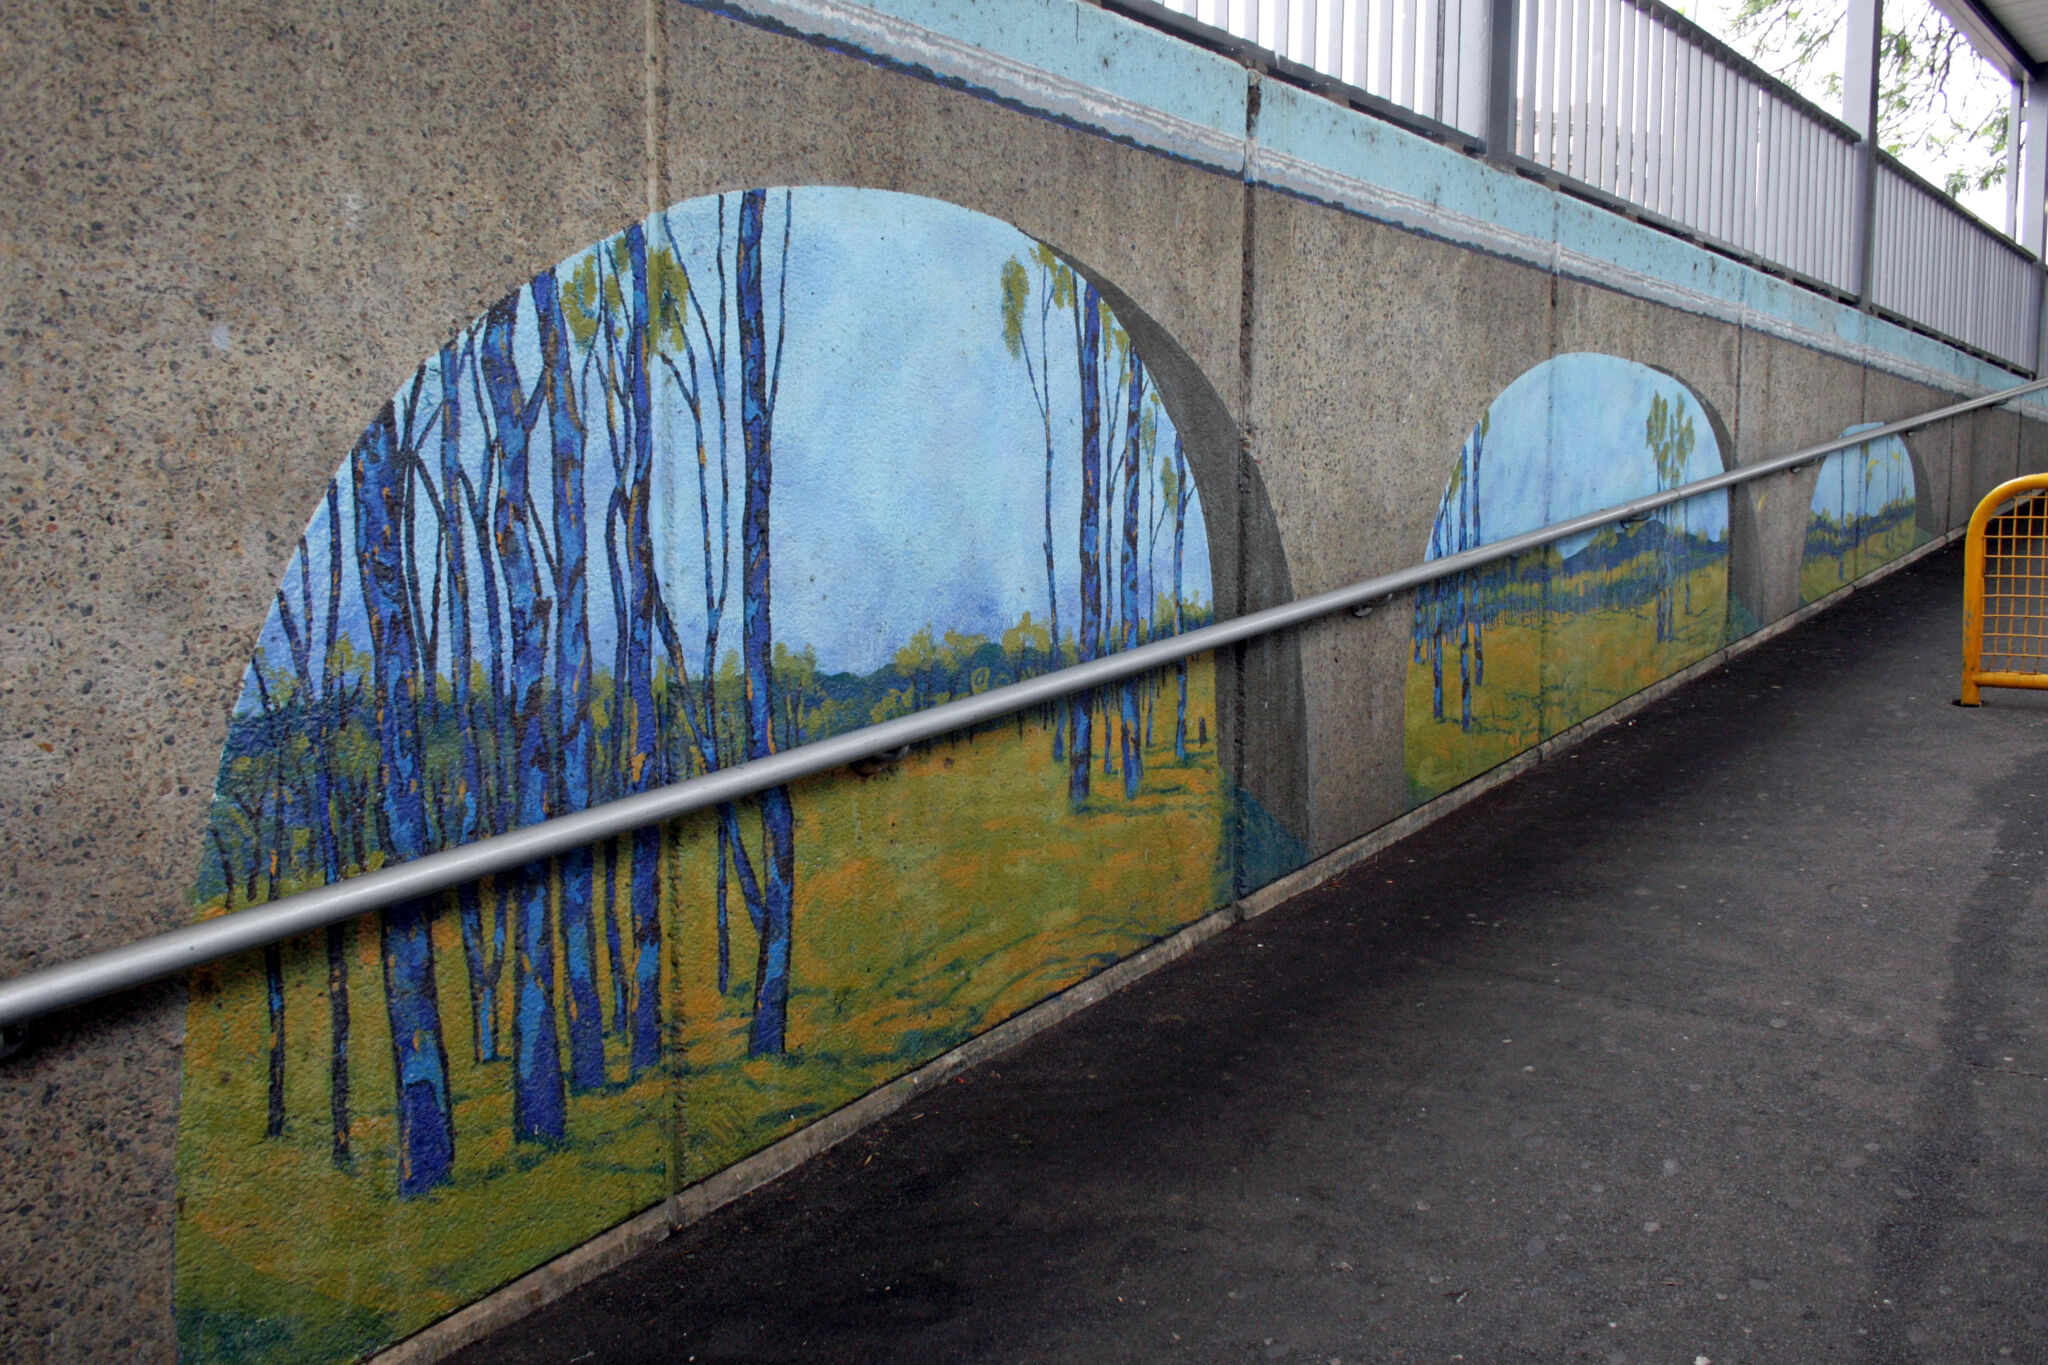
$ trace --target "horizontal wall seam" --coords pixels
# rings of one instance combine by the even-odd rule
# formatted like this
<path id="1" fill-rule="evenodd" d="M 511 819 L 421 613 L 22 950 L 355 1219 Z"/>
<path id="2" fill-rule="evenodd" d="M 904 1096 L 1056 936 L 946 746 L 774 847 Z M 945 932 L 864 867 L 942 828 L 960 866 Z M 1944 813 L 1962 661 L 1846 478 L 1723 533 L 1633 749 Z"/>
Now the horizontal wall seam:
<path id="1" fill-rule="evenodd" d="M 1244 168 L 1244 144 L 1241 138 L 847 0 L 682 0 L 711 12 L 813 41 L 819 41 L 947 85 L 954 85 L 1088 131 L 1097 132 L 1215 170 L 1239 176 Z"/>
<path id="2" fill-rule="evenodd" d="M 1552 238 L 1530 235 L 1496 222 L 1457 212 L 1237 136 L 849 0 L 679 0 L 727 17 L 823 45 L 1070 126 L 1371 219 L 1400 230 L 1462 246 L 1690 313 L 1751 329 L 1939 390 L 1975 397 L 2001 387 L 1917 362 L 1893 352 L 1562 246 Z M 2020 404 L 2048 419 L 2048 402 L 2025 400 Z M 1730 261 L 1729 266 L 1766 279 L 1747 264 Z M 1862 317 L 1841 305 L 1822 300 L 1823 305 Z M 1410 135 L 1388 124 L 1393 135 Z"/>

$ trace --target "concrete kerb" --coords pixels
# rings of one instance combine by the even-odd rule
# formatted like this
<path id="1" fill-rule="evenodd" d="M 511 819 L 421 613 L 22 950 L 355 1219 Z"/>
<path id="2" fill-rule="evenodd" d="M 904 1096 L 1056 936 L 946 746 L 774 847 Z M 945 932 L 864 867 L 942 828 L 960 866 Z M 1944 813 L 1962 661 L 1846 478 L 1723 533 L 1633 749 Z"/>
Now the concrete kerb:
<path id="1" fill-rule="evenodd" d="M 734 1165 L 666 1199 L 371 1358 L 369 1365 L 431 1365 L 589 1283 L 680 1229 L 790 1172 L 969 1068 L 1001 1055 L 1181 957 L 1238 923 L 1257 917 L 1384 851 L 1410 835 L 1656 703 L 1692 682 L 1962 538 L 1966 528 L 1956 528 L 1721 649 L 1451 791 L 1226 906 Z"/>

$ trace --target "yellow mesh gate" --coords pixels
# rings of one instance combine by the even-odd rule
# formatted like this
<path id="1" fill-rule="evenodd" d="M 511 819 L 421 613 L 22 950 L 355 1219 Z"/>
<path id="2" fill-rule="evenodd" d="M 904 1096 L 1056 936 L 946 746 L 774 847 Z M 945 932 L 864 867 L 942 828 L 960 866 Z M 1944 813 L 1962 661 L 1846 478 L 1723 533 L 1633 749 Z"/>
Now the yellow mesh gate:
<path id="1" fill-rule="evenodd" d="M 2003 482 L 1979 503 L 1969 523 L 1966 542 L 1963 660 L 1960 703 L 1980 705 L 1979 687 L 2048 688 L 2048 474 L 2035 474 Z"/>

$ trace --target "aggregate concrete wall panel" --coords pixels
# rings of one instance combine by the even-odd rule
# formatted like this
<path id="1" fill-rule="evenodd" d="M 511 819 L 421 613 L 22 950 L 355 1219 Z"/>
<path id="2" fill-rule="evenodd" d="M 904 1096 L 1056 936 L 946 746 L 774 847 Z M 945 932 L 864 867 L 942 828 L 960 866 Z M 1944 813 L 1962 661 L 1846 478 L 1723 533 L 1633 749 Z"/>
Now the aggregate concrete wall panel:
<path id="1" fill-rule="evenodd" d="M 0 865 L 7 869 L 6 969 L 10 974 L 181 923 L 239 661 L 319 488 L 383 391 L 512 278 L 597 233 L 639 199 L 642 16 L 622 7 L 495 5 L 438 11 L 386 4 L 291 12 L 264 5 L 56 4 L 12 9 L 4 21 L 3 207 L 6 424 L 0 466 L 14 513 L 0 529 L 1 688 Z M 166 986 L 40 1029 L 47 1044 L 0 1073 L 0 1158 L 24 1210 L 0 1224 L 0 1356 L 17 1361 L 168 1358 L 171 1153 L 184 990 Z"/>
<path id="2" fill-rule="evenodd" d="M 1961 514 L 1965 523 L 1977 503 L 1994 488 L 2015 476 L 2019 466 L 2020 418 L 2009 410 L 1978 410 L 1967 419 L 1970 425 L 1968 477 L 1968 492 Z"/>
<path id="3" fill-rule="evenodd" d="M 1558 280 L 1553 353 L 1594 352 L 1623 357 L 1673 376 L 1707 405 L 1722 434 L 1732 435 L 1740 391 L 1743 333 L 1737 325 L 1666 307 L 1610 289 L 1567 279 Z"/>
<path id="4" fill-rule="evenodd" d="M 2048 424 L 2035 420 L 2023 418 L 2020 422 L 2020 449 L 2017 473 L 2022 474 L 2048 472 Z"/>
<path id="5" fill-rule="evenodd" d="M 1750 464 L 1832 439 L 1861 418 L 1865 378 L 1859 366 L 1747 329 L 1742 336 L 1741 385 L 1734 426 L 1738 464 Z M 1767 626 L 1800 606 L 1800 566 L 1805 544 L 1809 505 L 1819 473 L 1814 467 L 1744 485 L 1730 501 L 1738 542 L 1732 551 L 1730 596 L 1749 614 L 1748 627 Z"/>
<path id="6" fill-rule="evenodd" d="M 1462 442 L 1500 389 L 1550 354 L 1550 276 L 1262 189 L 1254 202 L 1253 276 L 1256 301 L 1250 345 L 1252 447 L 1286 541 L 1297 594 L 1313 593 L 1413 563 L 1427 548 L 1430 524 Z M 1361 620 L 1338 615 L 1301 631 L 1303 682 L 1309 713 L 1313 850 L 1325 853 L 1405 810 L 1401 727 L 1408 642 L 1402 607 Z"/>
<path id="7" fill-rule="evenodd" d="M 1949 526 L 1949 498 L 1952 475 L 1952 423 L 1942 423 L 1902 438 L 1912 455 L 1915 478 L 1916 521 L 1922 537 L 1942 534 Z M 1954 402 L 1957 395 L 1876 371 L 1868 372 L 1863 422 L 1887 423 Z"/>

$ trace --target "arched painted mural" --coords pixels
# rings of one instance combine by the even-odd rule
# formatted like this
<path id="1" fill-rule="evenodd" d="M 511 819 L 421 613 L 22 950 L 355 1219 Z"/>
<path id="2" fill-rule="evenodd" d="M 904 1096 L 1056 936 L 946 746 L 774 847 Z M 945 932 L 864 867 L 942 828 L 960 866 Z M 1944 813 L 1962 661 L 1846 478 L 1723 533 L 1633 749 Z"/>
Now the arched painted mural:
<path id="1" fill-rule="evenodd" d="M 1728 511 L 1725 492 L 1687 500 L 1631 525 L 1604 527 L 1417 590 L 1405 702 L 1405 764 L 1411 805 L 1427 801 L 1710 653 L 1723 643 L 1727 616 Z M 1520 376 L 1494 399 L 1458 454 L 1424 550 L 1426 559 L 1442 557 L 1719 472 L 1723 458 L 1706 411 L 1683 384 L 1649 367 L 1599 353 L 1559 355 Z"/>
<path id="2" fill-rule="evenodd" d="M 1812 497 L 1800 577 L 1801 603 L 1813 602 L 1915 548 L 1927 538 L 1917 521 L 1916 488 L 1912 457 L 1902 439 L 1894 435 L 1829 455 L 1821 464 Z M 1882 424 L 1868 423 L 1846 428 L 1844 437 Z"/>
<path id="3" fill-rule="evenodd" d="M 194 901 L 207 917 L 1191 628 L 1211 615 L 1209 542 L 1187 452 L 1125 324 L 1068 262 L 1003 223 L 941 202 L 870 190 L 798 187 L 687 201 L 580 253 L 511 294 L 424 364 L 377 414 L 328 487 L 279 586 L 229 726 Z M 880 772 L 833 774 L 194 973 L 178 1153 L 177 1315 L 185 1360 L 335 1362 L 371 1352 L 1203 915 L 1231 893 L 1211 660 L 934 743 Z"/>

